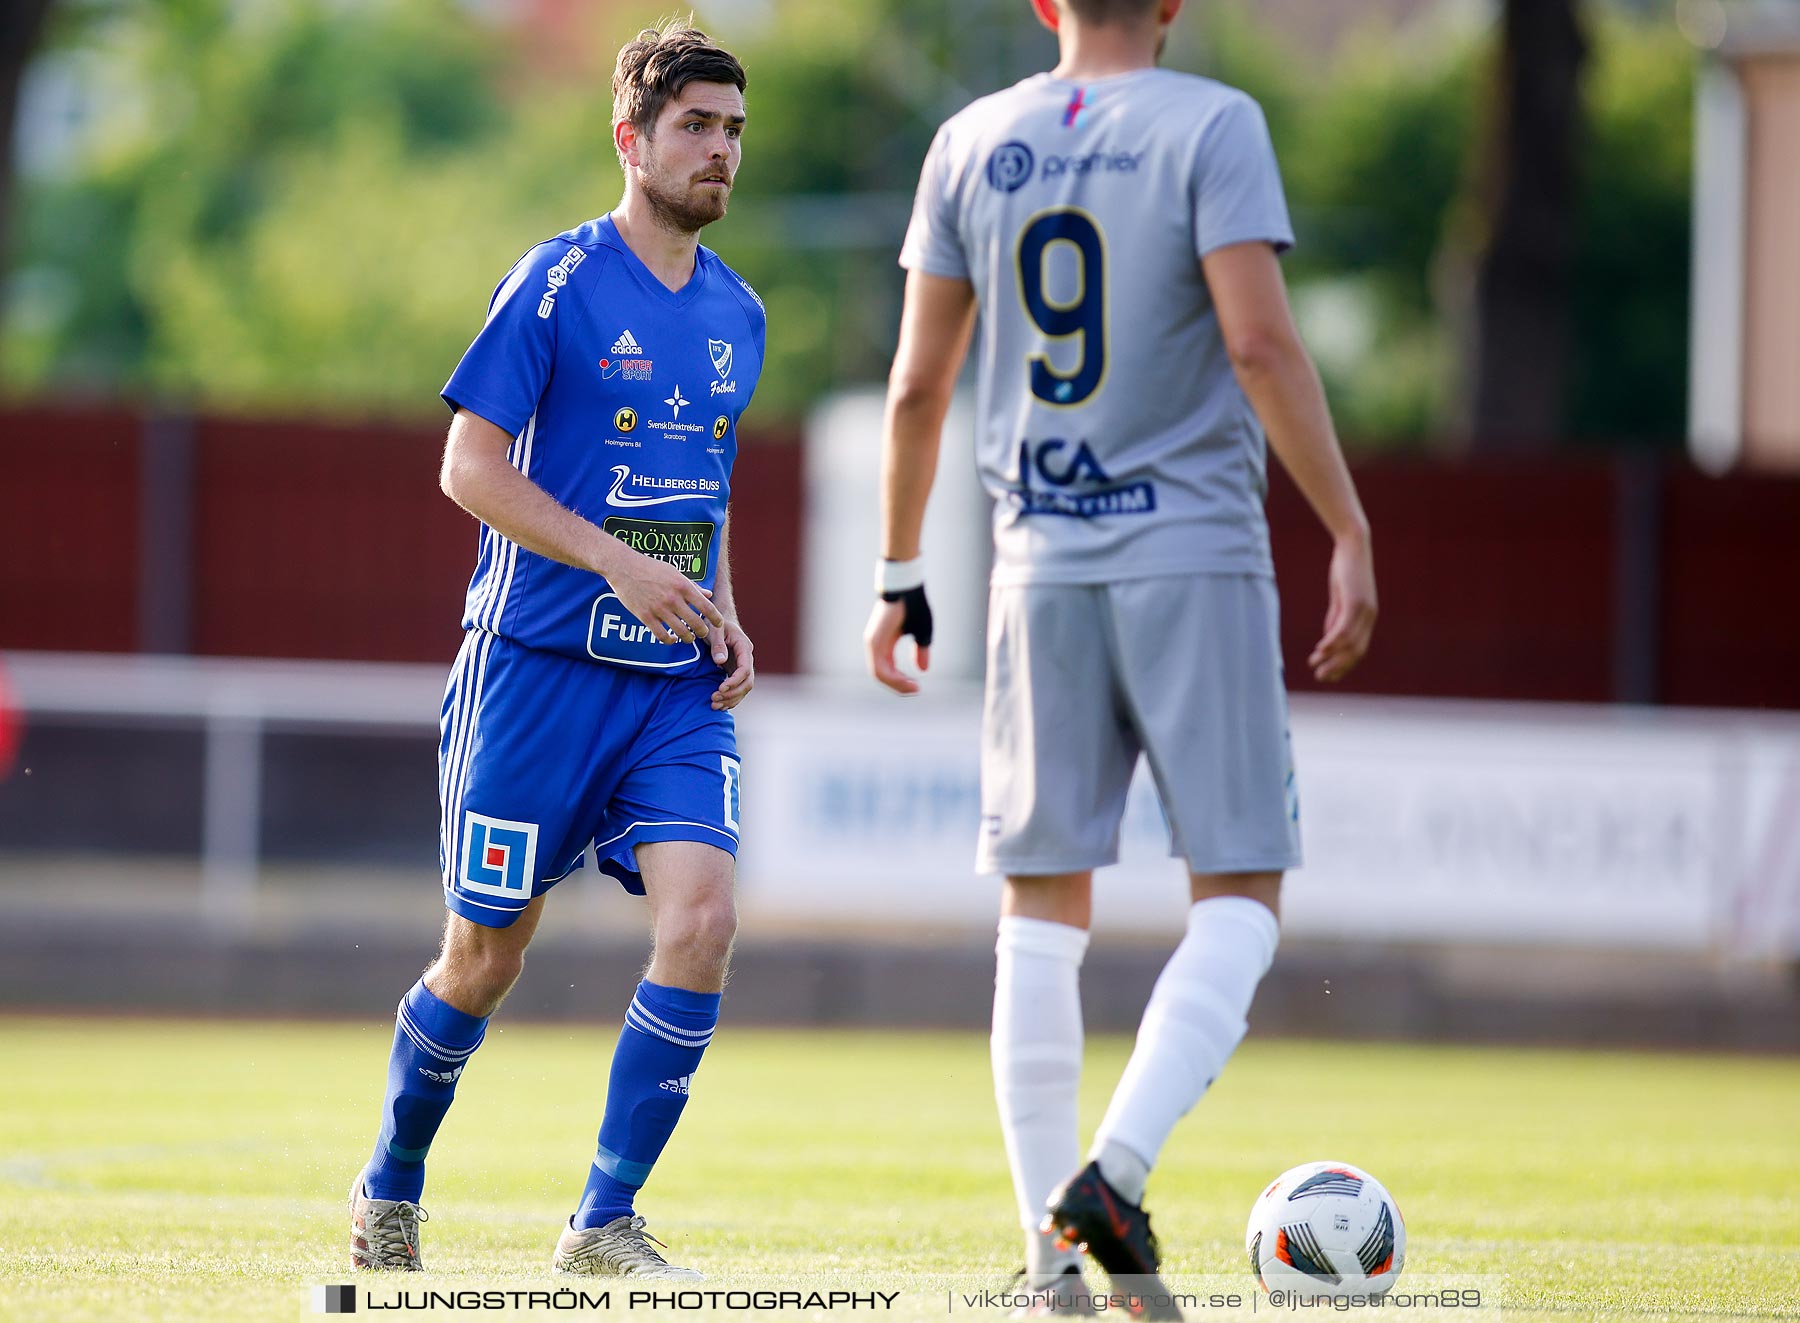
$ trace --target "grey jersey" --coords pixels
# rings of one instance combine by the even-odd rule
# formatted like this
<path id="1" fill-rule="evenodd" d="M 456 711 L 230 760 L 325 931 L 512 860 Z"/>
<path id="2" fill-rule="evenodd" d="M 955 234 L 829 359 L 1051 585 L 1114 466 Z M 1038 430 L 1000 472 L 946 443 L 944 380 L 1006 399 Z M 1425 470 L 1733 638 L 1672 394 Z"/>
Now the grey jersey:
<path id="1" fill-rule="evenodd" d="M 1041 74 L 974 103 L 941 126 L 925 163 L 900 263 L 909 269 L 971 281 L 980 305 L 977 459 L 984 484 L 995 499 L 995 583 L 1092 582 L 1186 572 L 1272 573 L 1263 508 L 1266 457 L 1262 429 L 1235 378 L 1198 259 L 1217 248 L 1250 240 L 1289 247 L 1292 234 L 1273 150 L 1260 109 L 1247 95 L 1207 78 L 1148 68 L 1080 84 Z"/>

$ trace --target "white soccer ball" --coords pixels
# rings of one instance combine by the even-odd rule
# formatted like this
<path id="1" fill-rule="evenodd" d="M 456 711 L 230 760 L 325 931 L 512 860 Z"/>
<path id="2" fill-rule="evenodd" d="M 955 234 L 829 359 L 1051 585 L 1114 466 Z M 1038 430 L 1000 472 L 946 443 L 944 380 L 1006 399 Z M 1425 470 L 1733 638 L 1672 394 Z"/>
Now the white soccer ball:
<path id="1" fill-rule="evenodd" d="M 1382 1184 L 1365 1171 L 1345 1163 L 1322 1161 L 1297 1166 L 1278 1177 L 1253 1204 L 1246 1231 L 1246 1246 L 1255 1276 L 1266 1291 L 1286 1290 L 1302 1298 L 1378 1295 L 1390 1291 L 1401 1272 L 1405 1256 L 1406 1229 L 1398 1207 Z"/>

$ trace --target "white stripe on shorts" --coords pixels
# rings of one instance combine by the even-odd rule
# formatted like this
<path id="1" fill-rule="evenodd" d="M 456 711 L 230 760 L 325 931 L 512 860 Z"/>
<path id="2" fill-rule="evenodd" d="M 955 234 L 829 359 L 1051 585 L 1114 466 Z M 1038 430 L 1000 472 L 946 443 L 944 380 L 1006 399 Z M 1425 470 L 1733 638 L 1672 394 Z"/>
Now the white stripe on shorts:
<path id="1" fill-rule="evenodd" d="M 447 792 L 444 798 L 444 830 L 445 852 L 443 881 L 446 890 L 455 890 L 454 880 L 460 876 L 463 805 L 487 665 L 495 639 L 494 635 L 471 630 L 464 647 L 472 652 L 473 677 L 460 701 L 460 711 L 455 712 L 447 759 Z"/>

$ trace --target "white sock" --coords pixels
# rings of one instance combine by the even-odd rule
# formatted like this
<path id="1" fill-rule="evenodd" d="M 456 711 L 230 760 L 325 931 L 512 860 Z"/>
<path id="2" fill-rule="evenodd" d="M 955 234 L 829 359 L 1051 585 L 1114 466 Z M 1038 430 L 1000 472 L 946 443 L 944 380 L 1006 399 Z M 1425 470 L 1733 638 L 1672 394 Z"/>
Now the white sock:
<path id="1" fill-rule="evenodd" d="M 1027 1267 L 1032 1285 L 1043 1285 L 1080 1258 L 1078 1250 L 1057 1251 L 1052 1238 L 1037 1231 L 1051 1191 L 1077 1169 L 1079 1149 L 1077 1107 L 1083 1043 L 1078 973 L 1089 940 L 1086 930 L 1045 920 L 1008 915 L 999 922 L 991 1052 L 997 1104 L 1026 1244 Z"/>
<path id="2" fill-rule="evenodd" d="M 1160 975 L 1147 1005 L 1132 1054 L 1089 1153 L 1109 1183 L 1131 1202 L 1142 1203 L 1145 1179 L 1177 1121 L 1197 1102 L 1221 1071 L 1246 1031 L 1246 1016 L 1258 984 L 1270 966 L 1279 938 L 1279 924 L 1265 905 L 1245 897 L 1227 896 L 1197 901 L 1189 911 L 1186 934 Z"/>

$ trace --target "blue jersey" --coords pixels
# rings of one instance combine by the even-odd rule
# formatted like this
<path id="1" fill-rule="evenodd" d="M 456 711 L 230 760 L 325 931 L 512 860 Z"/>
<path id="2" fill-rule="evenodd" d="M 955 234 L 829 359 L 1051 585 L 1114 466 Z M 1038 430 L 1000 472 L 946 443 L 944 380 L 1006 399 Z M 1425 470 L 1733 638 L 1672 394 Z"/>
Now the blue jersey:
<path id="1" fill-rule="evenodd" d="M 486 322 L 441 393 L 452 409 L 464 408 L 514 435 L 509 461 L 558 502 L 645 554 L 674 565 L 703 588 L 715 584 L 737 441 L 737 421 L 756 388 L 765 352 L 765 316 L 756 294 L 709 249 L 699 247 L 694 275 L 680 291 L 670 291 L 633 254 L 608 217 L 582 225 L 534 248 L 519 260 L 493 293 Z M 462 622 L 465 629 L 486 631 L 544 651 L 671 677 L 717 672 L 702 644 L 661 645 L 626 611 L 603 577 L 536 554 L 484 526 Z"/>

